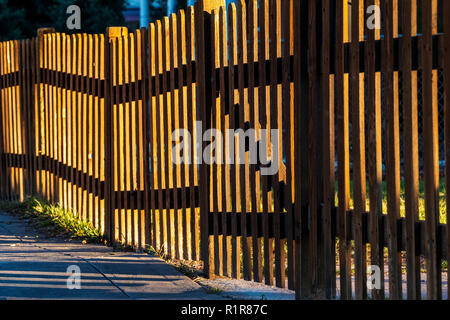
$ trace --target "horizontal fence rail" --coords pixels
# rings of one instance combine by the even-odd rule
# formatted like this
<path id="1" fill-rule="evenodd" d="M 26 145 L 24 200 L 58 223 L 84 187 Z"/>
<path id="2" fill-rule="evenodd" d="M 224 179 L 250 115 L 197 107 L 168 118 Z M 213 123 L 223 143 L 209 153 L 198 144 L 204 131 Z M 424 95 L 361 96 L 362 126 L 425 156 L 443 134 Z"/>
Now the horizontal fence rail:
<path id="1" fill-rule="evenodd" d="M 66 34 L 40 28 L 37 38 L 0 42 L 0 199 L 20 202 L 31 196 L 39 196 L 70 211 L 100 230 L 110 242 L 143 250 L 150 246 L 170 258 L 203 262 L 205 277 L 225 276 L 293 289 L 298 299 L 320 298 L 363 299 L 441 299 L 448 296 L 448 215 L 450 175 L 450 111 L 450 58 L 450 4 L 446 1 L 353 0 L 349 1 L 243 0 L 206 12 L 207 0 L 198 0 L 194 5 L 130 33 L 123 27 L 110 27 L 105 34 Z M 380 27 L 376 26 L 377 11 L 367 9 L 380 7 Z"/>

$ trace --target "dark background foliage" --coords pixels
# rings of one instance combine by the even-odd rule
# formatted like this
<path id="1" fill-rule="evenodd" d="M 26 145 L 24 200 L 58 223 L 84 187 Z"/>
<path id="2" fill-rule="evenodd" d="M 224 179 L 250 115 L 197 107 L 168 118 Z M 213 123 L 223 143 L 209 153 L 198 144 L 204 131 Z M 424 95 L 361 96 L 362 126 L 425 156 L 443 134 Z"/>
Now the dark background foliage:
<path id="1" fill-rule="evenodd" d="M 37 29 L 43 27 L 54 27 L 56 31 L 68 33 L 67 34 L 80 32 L 80 30 L 68 30 L 66 26 L 66 21 L 69 16 L 66 12 L 68 6 L 74 4 L 79 6 L 81 10 L 81 32 L 86 33 L 104 33 L 108 26 L 126 26 L 123 12 L 126 8 L 127 0 L 19 0 L 0 0 L 0 41 L 15 39 L 22 39 L 36 36 Z M 167 0 L 149 0 L 149 8 L 150 22 L 167 15 Z M 187 4 L 187 0 L 178 0 L 175 5 L 177 9 L 186 8 Z"/>

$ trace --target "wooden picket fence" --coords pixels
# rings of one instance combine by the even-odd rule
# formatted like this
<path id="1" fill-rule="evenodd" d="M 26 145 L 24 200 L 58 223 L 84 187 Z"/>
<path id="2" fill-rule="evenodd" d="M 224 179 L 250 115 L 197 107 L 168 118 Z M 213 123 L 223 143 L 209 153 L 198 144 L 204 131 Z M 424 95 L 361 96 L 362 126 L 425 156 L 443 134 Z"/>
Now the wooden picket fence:
<path id="1" fill-rule="evenodd" d="M 0 197 L 4 200 L 23 200 L 29 196 L 39 196 L 64 207 L 100 229 L 110 241 L 144 249 L 150 245 L 172 258 L 203 261 L 205 276 L 221 275 L 295 289 L 297 298 L 421 299 L 423 291 L 430 300 L 448 296 L 447 272 L 442 267 L 450 253 L 446 208 L 450 203 L 450 193 L 440 194 L 439 179 L 450 185 L 450 165 L 440 176 L 438 140 L 438 72 L 444 73 L 445 163 L 450 162 L 450 41 L 450 1 L 354 0 L 350 1 L 244 0 L 206 13 L 204 0 L 198 0 L 195 5 L 129 34 L 126 28 L 109 28 L 105 34 L 65 34 L 42 28 L 34 39 L 0 42 L 1 137 L 0 146 Z M 210 128 L 216 128 L 226 137 L 227 129 L 255 129 L 255 135 L 239 133 L 230 140 L 205 135 Z M 241 140 L 246 144 L 245 156 L 235 144 L 232 160 L 223 164 L 209 161 L 229 157 L 222 147 Z M 367 288 L 368 265 L 380 267 L 380 288 Z M 381 7 L 381 29 L 369 28 L 371 4 Z M 266 160 L 279 161 L 276 175 L 262 175 Z M 192 139 L 172 140 L 175 129 L 187 129 Z M 174 163 L 182 156 L 172 147 L 180 142 L 190 161 Z M 261 129 L 278 129 L 279 135 L 270 135 L 270 143 L 261 139 Z M 420 192 L 419 181 L 423 179 L 424 215 L 419 215 Z M 423 132 L 418 131 L 418 107 L 423 107 Z M 419 171 L 419 152 L 424 155 L 423 173 Z M 421 151 L 417 143 L 420 133 L 425 141 Z M 387 201 L 383 201 L 383 182 L 386 186 Z M 258 157 L 262 149 L 268 155 L 265 160 Z M 217 147 L 207 148 L 213 139 Z"/>

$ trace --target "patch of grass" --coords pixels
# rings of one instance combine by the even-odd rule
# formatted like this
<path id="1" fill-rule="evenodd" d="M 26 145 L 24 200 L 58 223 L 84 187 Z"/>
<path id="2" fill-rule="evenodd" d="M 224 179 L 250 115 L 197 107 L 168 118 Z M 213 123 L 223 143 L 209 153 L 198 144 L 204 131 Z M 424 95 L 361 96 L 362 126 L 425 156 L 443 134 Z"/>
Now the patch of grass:
<path id="1" fill-rule="evenodd" d="M 36 198 L 29 198 L 23 202 L 0 202 L 0 209 L 6 211 L 10 212 L 19 216 L 30 219 L 39 227 L 46 230 L 45 231 L 52 236 L 63 235 L 69 236 L 73 239 L 83 240 L 83 242 L 96 243 L 106 243 L 103 238 L 99 229 L 93 227 L 91 222 L 80 220 L 73 212 L 51 204 L 44 200 Z"/>
<path id="2" fill-rule="evenodd" d="M 164 247 L 162 247 L 158 250 L 154 249 L 153 246 L 149 245 L 148 244 L 144 250 L 145 253 L 155 256 L 157 256 L 162 259 L 165 260 L 167 260 L 164 251 Z"/>

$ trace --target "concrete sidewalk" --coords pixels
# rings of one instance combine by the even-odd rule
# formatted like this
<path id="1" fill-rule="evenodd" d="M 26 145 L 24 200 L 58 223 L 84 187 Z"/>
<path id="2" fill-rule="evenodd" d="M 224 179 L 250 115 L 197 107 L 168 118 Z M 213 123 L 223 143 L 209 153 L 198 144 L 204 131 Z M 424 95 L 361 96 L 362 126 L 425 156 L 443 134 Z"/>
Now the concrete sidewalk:
<path id="1" fill-rule="evenodd" d="M 35 233 L 25 220 L 21 220 L 5 212 L 0 212 L 0 299 L 222 299 L 217 295 L 208 293 L 200 286 L 168 265 L 161 259 L 145 254 L 125 252 L 115 252 L 112 248 L 100 245 L 84 244 L 63 239 L 54 240 L 44 239 Z M 71 276 L 67 272 L 68 267 L 73 265 L 78 266 L 81 272 L 81 288 L 69 290 L 67 286 L 67 279 Z"/>

